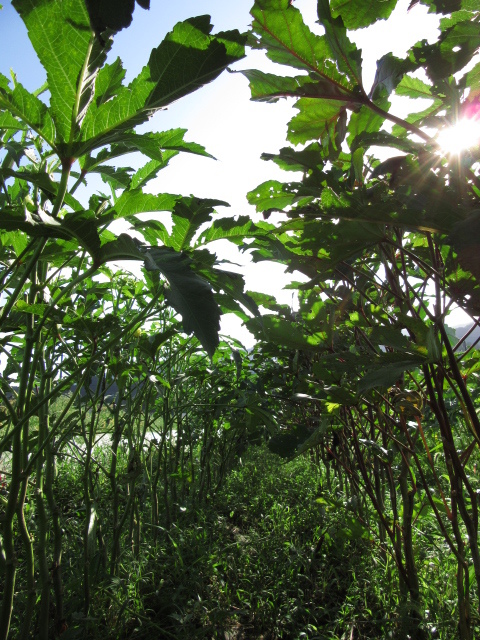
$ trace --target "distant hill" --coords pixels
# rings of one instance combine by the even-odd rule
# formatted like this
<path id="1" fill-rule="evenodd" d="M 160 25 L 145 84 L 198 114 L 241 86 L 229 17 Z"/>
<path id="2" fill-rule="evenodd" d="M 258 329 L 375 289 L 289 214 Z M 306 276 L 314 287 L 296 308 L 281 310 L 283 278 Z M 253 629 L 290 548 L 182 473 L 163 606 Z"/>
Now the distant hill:
<path id="1" fill-rule="evenodd" d="M 477 325 L 467 338 L 465 342 L 465 347 L 467 348 L 479 340 L 480 340 L 480 327 Z M 454 328 L 455 334 L 459 340 L 464 336 L 473 325 L 474 324 L 468 324 L 470 325 L 465 325 Z M 480 341 L 477 345 L 477 348 L 480 348 Z"/>

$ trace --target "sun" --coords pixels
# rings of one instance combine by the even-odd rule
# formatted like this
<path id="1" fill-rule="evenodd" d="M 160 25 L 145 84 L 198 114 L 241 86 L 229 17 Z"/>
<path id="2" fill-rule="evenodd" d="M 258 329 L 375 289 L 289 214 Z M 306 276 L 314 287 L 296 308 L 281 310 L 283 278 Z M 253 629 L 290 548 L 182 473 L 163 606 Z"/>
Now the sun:
<path id="1" fill-rule="evenodd" d="M 462 118 L 453 125 L 441 131 L 437 138 L 437 143 L 445 153 L 452 155 L 457 155 L 470 148 L 480 145 L 480 119 L 476 119 Z"/>

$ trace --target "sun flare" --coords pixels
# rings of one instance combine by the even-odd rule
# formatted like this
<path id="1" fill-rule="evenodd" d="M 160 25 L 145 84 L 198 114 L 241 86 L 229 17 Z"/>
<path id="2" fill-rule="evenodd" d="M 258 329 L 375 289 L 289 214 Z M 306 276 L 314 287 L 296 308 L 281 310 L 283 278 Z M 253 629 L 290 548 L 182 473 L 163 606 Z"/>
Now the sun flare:
<path id="1" fill-rule="evenodd" d="M 449 154 L 458 154 L 468 149 L 480 145 L 480 120 L 464 118 L 459 120 L 452 126 L 447 128 L 440 133 L 437 138 L 437 142 L 443 151 Z"/>

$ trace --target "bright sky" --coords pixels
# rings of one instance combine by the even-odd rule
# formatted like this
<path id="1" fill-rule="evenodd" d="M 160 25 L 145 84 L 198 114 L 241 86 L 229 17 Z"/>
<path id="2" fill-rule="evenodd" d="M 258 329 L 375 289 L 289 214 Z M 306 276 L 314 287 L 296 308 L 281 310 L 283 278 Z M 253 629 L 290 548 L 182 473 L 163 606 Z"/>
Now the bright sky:
<path id="1" fill-rule="evenodd" d="M 224 215 L 255 215 L 254 209 L 247 204 L 245 194 L 267 179 L 286 180 L 286 175 L 276 165 L 259 160 L 262 152 L 276 153 L 285 144 L 286 124 L 293 114 L 290 103 L 283 101 L 272 104 L 251 102 L 247 79 L 243 75 L 224 72 L 217 80 L 179 101 L 150 120 L 148 128 L 159 131 L 177 127 L 188 128 L 187 139 L 204 145 L 217 161 L 181 153 L 152 183 L 149 190 L 159 193 L 166 192 L 220 199 L 230 203 L 232 208 L 219 211 Z M 120 56 L 127 71 L 127 81 L 131 80 L 148 60 L 151 48 L 157 46 L 178 21 L 197 15 L 210 14 L 215 32 L 230 29 L 246 30 L 251 21 L 249 12 L 254 0 L 177 0 L 173 2 L 151 0 L 151 9 L 145 12 L 137 4 L 132 25 L 115 36 L 111 59 Z M 412 44 L 425 37 L 431 41 L 436 40 L 438 17 L 428 14 L 425 6 L 418 4 L 407 14 L 408 0 L 400 0 L 389 21 L 381 21 L 369 28 L 355 32 L 352 36 L 363 51 L 364 85 L 369 88 L 375 74 L 376 60 L 389 51 L 401 57 Z M 29 42 L 24 25 L 8 1 L 0 13 L 0 72 L 7 75 L 12 67 L 20 82 L 30 90 L 38 88 L 44 80 L 44 73 Z M 293 292 L 281 290 L 289 279 L 280 265 L 262 263 L 255 265 L 247 265 L 243 271 L 248 289 L 277 295 L 279 302 L 291 304 Z M 252 344 L 248 332 L 240 329 L 241 322 L 232 315 L 223 318 L 222 331 L 234 335 L 247 344 Z M 316 23 L 316 2 L 312 0 L 294 0 L 313 30 L 322 31 Z M 235 69 L 259 68 L 266 69 L 269 64 L 262 52 L 249 52 L 246 59 L 236 65 Z M 217 244 L 214 249 L 219 257 L 246 264 L 246 256 L 236 257 L 233 245 Z M 405 115 L 405 107 L 399 100 L 393 107 L 397 115 Z M 282 67 L 272 65 L 277 73 L 282 73 Z"/>

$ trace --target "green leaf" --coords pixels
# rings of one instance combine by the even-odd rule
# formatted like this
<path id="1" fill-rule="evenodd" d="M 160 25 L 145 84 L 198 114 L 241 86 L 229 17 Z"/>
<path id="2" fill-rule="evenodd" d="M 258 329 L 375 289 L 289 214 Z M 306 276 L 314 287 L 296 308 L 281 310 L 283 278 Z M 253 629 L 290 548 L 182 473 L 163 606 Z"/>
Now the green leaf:
<path id="1" fill-rule="evenodd" d="M 293 458 L 297 454 L 298 448 L 312 433 L 302 424 L 291 426 L 288 431 L 285 431 L 277 434 L 270 439 L 268 443 L 268 448 L 274 453 L 284 458 Z"/>
<path id="2" fill-rule="evenodd" d="M 132 178 L 131 176 L 133 169 L 126 167 L 117 168 L 107 165 L 100 165 L 89 170 L 89 173 L 96 173 L 100 175 L 103 181 L 111 185 L 112 189 L 126 189 L 130 186 Z M 71 175 L 74 175 L 73 171 Z"/>
<path id="3" fill-rule="evenodd" d="M 374 112 L 366 106 L 362 106 L 359 110 L 351 115 L 350 121 L 348 127 L 348 134 L 347 141 L 350 147 L 355 143 L 356 138 L 360 135 L 365 135 L 378 132 L 385 121 L 385 117 Z M 388 108 L 388 104 L 382 104 L 382 108 Z"/>
<path id="4" fill-rule="evenodd" d="M 18 208 L 8 208 L 1 210 L 0 221 L 0 228 L 10 231 L 22 230 L 32 237 L 39 237 L 56 238 L 66 240 L 75 240 L 94 257 L 100 247 L 100 241 L 93 212 L 83 211 L 68 214 L 61 220 L 53 218 L 40 208 L 34 213 Z"/>
<path id="5" fill-rule="evenodd" d="M 252 100 L 274 102 L 281 97 L 301 95 L 302 87 L 308 83 L 312 83 L 312 80 L 307 76 L 285 77 L 263 72 L 257 69 L 240 71 L 249 80 L 249 84 Z"/>
<path id="6" fill-rule="evenodd" d="M 318 98 L 334 98 L 346 102 L 352 102 L 352 96 L 340 87 L 333 83 L 322 78 L 317 79 L 313 76 L 284 77 L 262 72 L 258 70 L 247 70 L 240 72 L 249 79 L 252 100 L 261 101 L 275 102 L 281 97 L 296 97 L 306 96 Z"/>
<path id="7" fill-rule="evenodd" d="M 296 150 L 290 147 L 283 147 L 278 154 L 262 153 L 261 160 L 271 160 L 282 169 L 288 171 L 309 171 L 318 172 L 324 163 L 321 157 L 321 147 L 316 141 L 301 150 Z"/>
<path id="8" fill-rule="evenodd" d="M 363 147 L 358 147 L 352 154 L 352 164 L 354 168 L 355 179 L 358 184 L 363 184 L 363 177 L 364 155 L 364 151 Z"/>
<path id="9" fill-rule="evenodd" d="M 316 36 L 304 22 L 300 11 L 291 5 L 288 0 L 257 0 L 250 13 L 253 17 L 252 30 L 260 37 L 255 46 L 267 49 L 266 54 L 274 62 L 287 65 L 313 73 L 317 80 L 323 79 L 330 83 L 333 88 L 347 92 L 358 84 L 355 79 L 353 83 L 350 78 L 341 74 L 333 61 L 335 57 L 325 36 Z"/>
<path id="10" fill-rule="evenodd" d="M 324 418 L 321 423 L 308 438 L 297 446 L 297 455 L 301 455 L 310 449 L 316 447 L 324 442 L 325 436 L 330 428 L 330 424 L 328 420 Z"/>
<path id="11" fill-rule="evenodd" d="M 321 100 L 309 98 L 301 98 L 295 103 L 295 108 L 299 110 L 299 113 L 291 119 L 288 125 L 288 132 L 287 139 L 294 144 L 301 144 L 313 140 L 321 139 L 324 146 L 330 141 L 335 145 L 336 125 L 341 113 L 345 108 L 343 104 L 336 100 Z"/>
<path id="12" fill-rule="evenodd" d="M 362 87 L 362 64 L 361 51 L 356 46 L 348 37 L 342 18 L 338 17 L 333 18 L 328 0 L 318 0 L 317 5 L 317 12 L 319 20 L 325 29 L 327 42 L 337 64 L 339 70 L 347 76 L 354 85 Z"/>
<path id="13" fill-rule="evenodd" d="M 192 261 L 185 255 L 166 248 L 156 247 L 148 250 L 145 260 L 145 266 L 147 270 L 158 270 L 166 276 L 170 287 L 165 292 L 166 300 L 182 317 L 182 322 L 185 332 L 194 333 L 210 357 L 212 357 L 219 343 L 218 333 L 220 328 L 220 311 L 215 301 L 209 283 L 192 270 Z"/>
<path id="14" fill-rule="evenodd" d="M 131 189 L 141 189 L 151 180 L 155 178 L 161 170 L 167 166 L 170 159 L 179 153 L 175 151 L 167 151 L 163 153 L 163 160 L 151 160 L 137 171 L 136 171 L 131 180 Z"/>
<path id="15" fill-rule="evenodd" d="M 363 0 L 331 0 L 331 10 L 334 17 L 341 17 L 347 29 L 356 29 L 368 26 L 379 20 L 388 18 L 397 4 L 397 0 L 371 0 L 366 2 Z"/>
<path id="16" fill-rule="evenodd" d="M 201 16 L 177 24 L 160 45 L 152 51 L 148 64 L 128 87 L 122 87 L 113 99 L 98 106 L 92 103 L 86 115 L 82 128 L 82 144 L 78 146 L 77 154 L 81 155 L 112 142 L 123 142 L 124 133 L 134 126 L 147 120 L 154 112 L 197 89 L 216 78 L 226 67 L 244 56 L 243 37 L 236 31 L 210 35 L 211 27 L 208 16 Z"/>
<path id="17" fill-rule="evenodd" d="M 245 283 L 242 275 L 234 272 L 228 271 L 218 268 L 212 268 L 208 269 L 200 269 L 201 273 L 205 275 L 206 278 L 217 293 L 223 292 L 222 297 L 223 303 L 228 306 L 231 311 L 238 314 L 238 308 L 234 303 L 239 303 L 250 312 L 253 316 L 259 316 L 259 309 L 253 297 L 244 291 Z"/>
<path id="18" fill-rule="evenodd" d="M 162 332 L 151 335 L 142 334 L 140 337 L 140 348 L 145 352 L 153 359 L 154 359 L 159 348 L 163 344 L 172 338 L 177 332 L 177 328 L 174 326 L 169 327 L 169 328 Z"/>
<path id="19" fill-rule="evenodd" d="M 370 93 L 370 97 L 375 101 L 380 98 L 390 95 L 403 80 L 405 72 L 409 70 L 412 65 L 407 61 L 397 58 L 389 52 L 377 61 L 377 68 L 375 78 Z"/>
<path id="20" fill-rule="evenodd" d="M 114 218 L 127 218 L 132 215 L 140 213 L 162 211 L 173 211 L 176 203 L 181 196 L 169 194 L 152 195 L 143 193 L 140 189 L 136 189 L 128 191 L 124 191 L 116 201 L 114 209 Z"/>
<path id="21" fill-rule="evenodd" d="M 30 40 L 47 74 L 48 86 L 50 94 L 50 111 L 56 127 L 56 142 L 69 145 L 78 133 L 78 127 L 93 96 L 96 73 L 105 60 L 109 46 L 102 45 L 94 38 L 85 4 L 76 0 L 13 0 L 12 3 L 21 16 L 27 27 Z"/>
<path id="22" fill-rule="evenodd" d="M 11 130 L 11 132 L 14 132 L 27 129 L 27 125 L 23 122 L 14 117 L 9 111 L 0 112 L 0 129 L 7 130 Z M 2 93 L 0 87 L 0 102 L 2 99 Z"/>
<path id="23" fill-rule="evenodd" d="M 97 77 L 95 85 L 94 101 L 97 106 L 99 106 L 114 97 L 120 89 L 125 76 L 125 71 L 119 57 L 111 64 L 105 64 L 100 70 Z"/>
<path id="24" fill-rule="evenodd" d="M 429 6 L 429 12 L 444 13 L 450 13 L 458 10 L 465 4 L 465 0 L 446 0 L 420 0 L 422 4 Z M 473 0 L 474 3 L 477 0 Z M 418 2 L 419 0 L 416 0 Z"/>
<path id="25" fill-rule="evenodd" d="M 464 269 L 470 271 L 479 282 L 480 280 L 480 217 L 480 210 L 475 210 L 464 220 L 458 222 L 454 225 L 450 235 L 449 240 L 457 252 L 460 263 Z"/>
<path id="26" fill-rule="evenodd" d="M 189 247 L 194 236 L 202 224 L 211 221 L 211 216 L 216 206 L 229 206 L 227 202 L 209 199 L 200 199 L 193 196 L 189 198 L 182 198 L 176 202 L 172 215 L 173 225 L 172 231 L 168 238 L 165 238 L 165 244 L 179 251 Z"/>
<path id="27" fill-rule="evenodd" d="M 305 351 L 318 350 L 324 343 L 326 338 L 325 333 L 318 333 L 310 335 L 306 335 L 302 327 L 293 323 L 273 315 L 266 315 L 259 319 L 255 318 L 247 322 L 247 327 L 259 338 L 263 338 L 275 344 L 291 349 L 300 349 Z"/>
<path id="28" fill-rule="evenodd" d="M 412 344 L 407 336 L 403 334 L 400 327 L 379 326 L 373 328 L 369 334 L 370 341 L 375 344 L 386 347 L 390 347 L 404 351 L 409 350 L 412 346 Z"/>
<path id="29" fill-rule="evenodd" d="M 100 36 L 105 30 L 117 32 L 130 25 L 132 20 L 132 16 L 135 6 L 134 0 L 116 0 L 112 2 L 108 0 L 85 0 L 93 30 Z M 137 0 L 138 4 L 144 8 L 149 8 L 150 0 Z"/>
<path id="30" fill-rule="evenodd" d="M 144 245 L 125 234 L 121 234 L 116 240 L 102 246 L 95 257 L 98 265 L 111 261 L 126 260 L 142 260 L 147 271 L 160 271 L 167 279 L 169 286 L 165 291 L 166 300 L 182 317 L 183 327 L 186 333 L 194 333 L 210 357 L 212 357 L 219 343 L 218 333 L 219 329 L 220 310 L 214 299 L 210 284 L 193 270 L 194 263 L 186 254 L 177 252 L 170 248 L 164 247 L 149 247 Z"/>
<path id="31" fill-rule="evenodd" d="M 246 238 L 261 232 L 257 228 L 249 216 L 241 216 L 236 220 L 233 218 L 221 218 L 216 220 L 204 231 L 199 235 L 198 244 L 205 244 L 222 239 L 226 239 L 238 245 L 243 243 Z"/>
<path id="32" fill-rule="evenodd" d="M 160 161 L 164 160 L 164 150 L 179 151 L 185 152 L 212 158 L 213 156 L 207 153 L 203 146 L 196 143 L 185 141 L 184 136 L 187 131 L 186 129 L 177 128 L 168 131 L 139 134 L 132 132 L 127 132 L 122 135 L 122 140 L 121 144 L 112 146 L 111 153 L 127 153 L 135 151 L 139 151 L 150 158 Z"/>
<path id="33" fill-rule="evenodd" d="M 405 371 L 412 370 L 419 368 L 425 361 L 419 358 L 411 358 L 399 362 L 388 364 L 372 371 L 364 376 L 358 383 L 358 392 L 362 393 L 374 388 L 388 388 L 392 386 L 401 378 Z"/>
<path id="34" fill-rule="evenodd" d="M 380 131 L 371 133 L 359 132 L 356 138 L 352 143 L 352 150 L 358 146 L 368 148 L 372 146 L 377 146 L 395 148 L 403 151 L 408 154 L 417 154 L 424 147 L 420 144 L 412 141 L 406 138 L 399 138 L 385 131 Z"/>
<path id="35" fill-rule="evenodd" d="M 255 205 L 257 211 L 278 210 L 282 210 L 294 202 L 296 195 L 289 185 L 286 185 L 274 180 L 270 180 L 261 184 L 255 189 L 247 194 L 248 203 Z"/>
<path id="36" fill-rule="evenodd" d="M 25 124 L 30 128 L 40 134 L 47 143 L 53 148 L 55 137 L 55 126 L 47 107 L 41 100 L 30 93 L 18 82 L 12 91 L 9 87 L 8 79 L 0 73 L 0 109 L 5 109 L 6 113 L 0 114 L 0 128 L 15 128 L 14 122 L 18 122 L 12 116 L 19 118 L 20 122 Z M 22 126 L 17 124 L 19 130 Z"/>
<path id="37" fill-rule="evenodd" d="M 42 172 L 34 172 L 25 170 L 15 171 L 6 168 L 0 170 L 0 176 L 5 177 L 14 177 L 28 182 L 33 184 L 42 190 L 45 195 L 52 201 L 55 199 L 58 191 L 58 183 L 52 180 L 48 173 Z M 74 197 L 67 193 L 64 198 L 64 202 L 69 206 L 76 210 L 81 210 L 82 206 Z"/>
<path id="38" fill-rule="evenodd" d="M 44 303 L 29 304 L 22 300 L 18 300 L 14 307 L 18 311 L 22 311 L 20 312 L 27 313 L 37 315 L 40 317 L 44 316 L 46 311 L 49 309 L 49 305 Z"/>
<path id="39" fill-rule="evenodd" d="M 411 98 L 420 98 L 433 99 L 432 92 L 432 86 L 417 78 L 407 75 L 405 75 L 397 85 L 396 90 L 397 95 L 410 97 Z"/>
<path id="40" fill-rule="evenodd" d="M 437 42 L 430 44 L 425 40 L 418 42 L 409 51 L 410 60 L 419 66 L 423 66 L 429 78 L 435 83 L 454 74 L 462 69 L 471 59 L 480 46 L 480 32 L 478 28 L 478 23 L 474 20 L 465 20 L 442 32 Z"/>
<path id="41" fill-rule="evenodd" d="M 160 239 L 163 243 L 164 238 L 168 237 L 168 232 L 165 226 L 159 220 L 140 220 L 131 216 L 129 221 L 134 229 L 142 234 L 149 245 L 157 246 Z"/>

